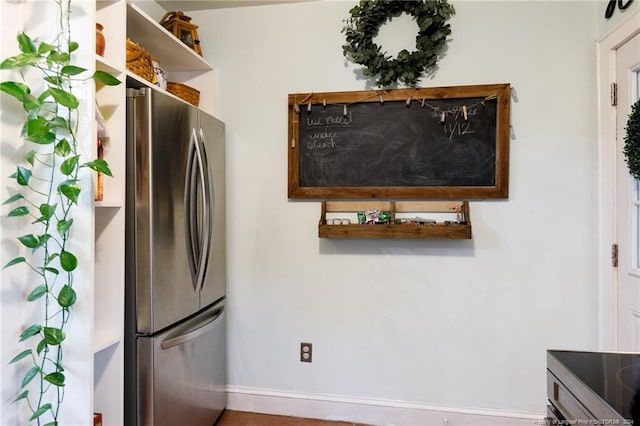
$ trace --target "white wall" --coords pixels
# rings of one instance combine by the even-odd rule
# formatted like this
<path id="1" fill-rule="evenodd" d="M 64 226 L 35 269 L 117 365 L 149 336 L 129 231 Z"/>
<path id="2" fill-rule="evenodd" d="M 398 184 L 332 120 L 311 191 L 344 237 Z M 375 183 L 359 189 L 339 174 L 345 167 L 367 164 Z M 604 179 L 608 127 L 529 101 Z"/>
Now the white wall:
<path id="1" fill-rule="evenodd" d="M 353 1 L 329 1 L 298 4 L 193 12 L 206 58 L 217 67 L 218 116 L 228 124 L 229 324 L 230 385 L 240 388 L 389 400 L 428 405 L 542 413 L 545 406 L 545 352 L 548 348 L 597 349 L 596 192 L 596 115 L 595 40 L 598 32 L 599 6 L 590 1 L 508 2 L 456 1 L 451 40 L 434 79 L 422 81 L 422 86 L 511 83 L 518 97 L 512 104 L 510 196 L 508 200 L 471 202 L 473 241 L 323 240 L 316 237 L 321 205 L 316 201 L 287 200 L 287 93 L 358 90 L 369 87 L 355 66 L 343 59 L 341 28 Z M 298 362 L 298 345 L 302 340 L 315 344 L 312 364 Z"/>

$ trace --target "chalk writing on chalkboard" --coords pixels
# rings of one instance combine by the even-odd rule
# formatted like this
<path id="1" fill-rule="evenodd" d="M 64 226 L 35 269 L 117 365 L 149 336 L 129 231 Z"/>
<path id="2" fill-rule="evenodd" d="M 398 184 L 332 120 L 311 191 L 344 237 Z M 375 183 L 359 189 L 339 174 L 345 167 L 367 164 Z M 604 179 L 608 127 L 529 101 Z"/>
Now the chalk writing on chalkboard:
<path id="1" fill-rule="evenodd" d="M 322 93 L 289 96 L 290 137 L 289 156 L 289 196 L 293 198 L 369 198 L 384 197 L 409 198 L 507 198 L 509 85 L 494 85 L 436 89 L 404 89 L 384 91 Z"/>

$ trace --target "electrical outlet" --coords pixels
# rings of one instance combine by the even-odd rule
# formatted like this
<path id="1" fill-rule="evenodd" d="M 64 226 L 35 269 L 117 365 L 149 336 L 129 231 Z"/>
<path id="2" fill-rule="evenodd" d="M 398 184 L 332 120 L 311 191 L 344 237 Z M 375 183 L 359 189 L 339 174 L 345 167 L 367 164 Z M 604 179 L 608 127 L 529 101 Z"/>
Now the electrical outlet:
<path id="1" fill-rule="evenodd" d="M 312 343 L 302 342 L 300 345 L 300 361 L 303 362 L 312 362 Z"/>

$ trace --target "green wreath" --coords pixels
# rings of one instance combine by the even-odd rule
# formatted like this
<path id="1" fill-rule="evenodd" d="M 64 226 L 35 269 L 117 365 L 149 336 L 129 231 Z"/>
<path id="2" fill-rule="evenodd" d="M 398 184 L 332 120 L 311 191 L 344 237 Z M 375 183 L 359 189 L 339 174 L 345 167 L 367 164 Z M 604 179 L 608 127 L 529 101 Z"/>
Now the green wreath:
<path id="1" fill-rule="evenodd" d="M 361 0 L 359 4 L 350 10 L 350 17 L 342 31 L 346 36 L 346 42 L 343 46 L 343 54 L 350 57 L 356 63 L 365 66 L 363 74 L 370 77 L 378 76 L 376 83 L 381 87 L 395 83 L 399 80 L 408 86 L 416 86 L 423 73 L 433 68 L 438 61 L 438 54 L 445 44 L 447 36 L 451 33 L 450 26 L 447 21 L 456 11 L 446 0 L 413 0 L 409 1 L 389 0 Z M 411 52 L 404 49 L 399 52 L 396 58 L 393 58 L 372 41 L 378 35 L 379 29 L 390 19 L 404 13 L 410 14 L 416 19 L 419 29 L 416 39 L 416 50 Z"/>
<path id="2" fill-rule="evenodd" d="M 629 169 L 631 175 L 636 179 L 640 179 L 640 99 L 632 106 L 626 127 L 625 144 L 623 148 L 623 152 L 625 156 L 625 160 Z"/>

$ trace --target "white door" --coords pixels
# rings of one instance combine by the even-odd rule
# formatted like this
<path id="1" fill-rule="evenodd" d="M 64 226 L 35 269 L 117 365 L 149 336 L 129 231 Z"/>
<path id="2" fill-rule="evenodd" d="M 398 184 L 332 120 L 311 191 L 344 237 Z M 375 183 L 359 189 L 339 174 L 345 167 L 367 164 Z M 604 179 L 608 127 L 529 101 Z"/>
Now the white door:
<path id="1" fill-rule="evenodd" d="M 618 257 L 617 280 L 617 342 L 618 350 L 629 351 L 640 351 L 640 181 L 631 177 L 624 159 L 623 151 L 625 130 L 631 107 L 640 97 L 640 33 L 617 49 L 616 60 L 617 102 L 616 115 L 616 194 Z"/>

